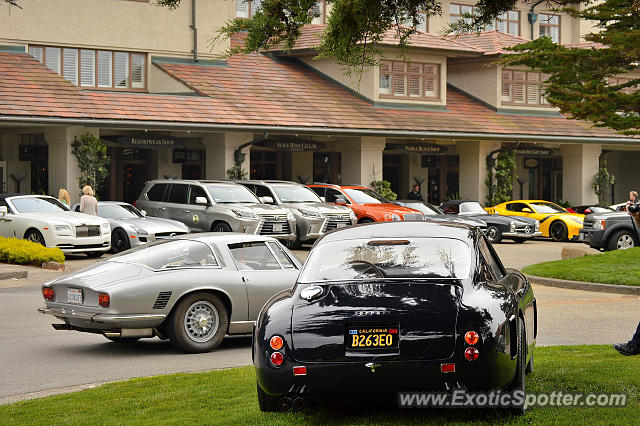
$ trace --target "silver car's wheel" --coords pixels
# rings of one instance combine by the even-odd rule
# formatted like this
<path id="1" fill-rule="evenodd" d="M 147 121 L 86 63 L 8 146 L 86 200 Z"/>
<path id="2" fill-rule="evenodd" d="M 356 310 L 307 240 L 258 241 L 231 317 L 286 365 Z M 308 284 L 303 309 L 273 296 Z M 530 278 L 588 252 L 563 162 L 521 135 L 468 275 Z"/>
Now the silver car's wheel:
<path id="1" fill-rule="evenodd" d="M 217 309 L 210 303 L 206 301 L 197 301 L 188 307 L 184 320 L 184 329 L 189 338 L 196 342 L 201 343 L 209 341 L 216 334 L 219 324 L 219 317 Z"/>
<path id="2" fill-rule="evenodd" d="M 628 234 L 623 234 L 616 240 L 617 249 L 626 249 L 634 247 L 634 242 L 632 237 Z"/>
<path id="3" fill-rule="evenodd" d="M 44 238 L 41 233 L 37 230 L 31 229 L 26 233 L 25 238 L 26 240 L 46 246 Z"/>
<path id="4" fill-rule="evenodd" d="M 193 353 L 208 352 L 219 345 L 227 331 L 229 320 L 226 307 L 220 298 L 214 294 L 201 292 L 188 295 L 181 300 L 174 309 L 167 321 L 167 333 L 172 345 L 186 352 Z"/>

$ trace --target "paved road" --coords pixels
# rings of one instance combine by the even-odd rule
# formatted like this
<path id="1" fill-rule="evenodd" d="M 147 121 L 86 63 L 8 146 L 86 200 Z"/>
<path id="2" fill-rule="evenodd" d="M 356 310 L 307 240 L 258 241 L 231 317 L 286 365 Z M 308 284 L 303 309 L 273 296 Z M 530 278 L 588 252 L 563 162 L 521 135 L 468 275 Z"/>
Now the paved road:
<path id="1" fill-rule="evenodd" d="M 217 351 L 206 354 L 186 355 L 173 349 L 171 345 L 158 339 L 148 339 L 128 346 L 109 342 L 101 336 L 74 332 L 54 331 L 50 325 L 53 320 L 36 312 L 36 308 L 42 305 L 39 284 L 61 274 L 57 272 L 33 269 L 29 280 L 0 281 L 0 320 L 3 326 L 0 330 L 0 404 L 22 399 L 83 388 L 87 385 L 133 377 L 188 371 L 197 371 L 247 365 L 251 362 L 250 339 L 246 337 L 227 338 Z M 539 345 L 569 344 L 603 344 L 626 340 L 630 337 L 640 317 L 638 313 L 640 297 L 579 291 L 536 286 L 535 291 L 538 299 L 540 316 Z M 525 265 L 547 260 L 560 259 L 560 251 L 564 245 L 577 246 L 571 243 L 561 244 L 544 241 L 536 241 L 523 244 L 504 243 L 496 246 L 506 266 L 519 268 Z M 68 261 L 71 270 L 77 270 L 93 261 L 79 256 Z M 308 252 L 299 250 L 298 257 L 305 258 Z"/>

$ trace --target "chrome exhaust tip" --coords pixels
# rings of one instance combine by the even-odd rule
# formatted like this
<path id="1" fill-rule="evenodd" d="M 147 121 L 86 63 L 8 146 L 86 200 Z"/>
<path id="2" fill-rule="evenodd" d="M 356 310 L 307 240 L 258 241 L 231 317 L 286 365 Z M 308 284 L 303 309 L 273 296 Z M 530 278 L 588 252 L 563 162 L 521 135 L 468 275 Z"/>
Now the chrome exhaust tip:
<path id="1" fill-rule="evenodd" d="M 290 410 L 292 406 L 292 402 L 291 398 L 287 397 L 282 397 L 278 402 L 278 407 L 280 411 L 286 411 Z"/>
<path id="2" fill-rule="evenodd" d="M 292 404 L 292 408 L 297 411 L 301 411 L 305 409 L 306 407 L 306 401 L 305 399 L 301 397 L 298 397 L 294 399 Z"/>

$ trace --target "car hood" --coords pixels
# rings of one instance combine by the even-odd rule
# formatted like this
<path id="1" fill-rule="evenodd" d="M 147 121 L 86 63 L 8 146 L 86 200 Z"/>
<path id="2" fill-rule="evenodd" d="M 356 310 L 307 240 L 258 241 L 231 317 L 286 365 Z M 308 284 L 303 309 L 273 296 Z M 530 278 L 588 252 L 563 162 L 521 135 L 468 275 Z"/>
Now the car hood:
<path id="1" fill-rule="evenodd" d="M 163 232 L 171 232 L 184 233 L 188 232 L 188 227 L 181 222 L 175 220 L 153 217 L 144 217 L 142 218 L 116 219 L 108 219 L 113 229 L 117 226 L 136 228 L 139 228 L 144 230 L 151 234 Z"/>
<path id="2" fill-rule="evenodd" d="M 537 216 L 538 216 L 541 223 L 548 220 L 552 218 L 556 218 L 560 217 L 566 219 L 578 219 L 583 221 L 584 220 L 584 216 L 583 214 L 571 213 L 558 213 L 546 214 L 538 213 Z"/>
<path id="3" fill-rule="evenodd" d="M 320 202 L 306 202 L 304 203 L 281 203 L 280 206 L 290 209 L 299 209 L 312 211 L 322 213 L 329 213 L 348 214 L 352 211 L 348 207 L 339 205 L 329 204 L 324 203 Z"/>
<path id="4" fill-rule="evenodd" d="M 287 210 L 278 206 L 271 205 L 267 204 L 253 203 L 225 203 L 219 205 L 232 209 L 236 209 L 249 212 L 256 214 L 287 214 Z"/>
<path id="5" fill-rule="evenodd" d="M 394 213 L 398 215 L 401 215 L 409 213 L 412 214 L 418 213 L 423 214 L 416 210 L 409 208 L 390 203 L 383 203 L 379 204 L 359 204 L 369 210 L 376 210 L 382 213 Z"/>
<path id="6" fill-rule="evenodd" d="M 458 217 L 469 218 L 473 218 L 481 220 L 488 223 L 500 223 L 506 225 L 510 225 L 511 221 L 515 221 L 517 226 L 535 225 L 536 219 L 524 217 L 520 217 L 504 215 L 478 214 L 474 214 L 468 215 L 462 214 Z"/>
<path id="7" fill-rule="evenodd" d="M 115 285 L 120 281 L 139 276 L 143 267 L 128 263 L 123 263 L 115 261 L 100 261 L 90 266 L 69 274 L 63 276 L 50 283 L 53 284 L 70 284 L 96 290 L 106 289 Z"/>
<path id="8" fill-rule="evenodd" d="M 32 213 L 20 213 L 21 217 L 29 218 L 31 217 L 35 220 L 46 220 L 51 223 L 62 224 L 67 224 L 71 226 L 82 225 L 100 225 L 108 221 L 98 216 L 90 215 L 72 211 L 61 211 L 59 212 L 50 212 L 42 213 L 44 212 Z"/>

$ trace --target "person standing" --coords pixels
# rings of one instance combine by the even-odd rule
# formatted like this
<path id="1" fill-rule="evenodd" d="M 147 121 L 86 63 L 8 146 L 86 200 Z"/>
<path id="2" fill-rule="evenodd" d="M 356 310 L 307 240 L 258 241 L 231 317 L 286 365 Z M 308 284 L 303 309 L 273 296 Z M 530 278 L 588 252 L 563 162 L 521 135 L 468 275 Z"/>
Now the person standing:
<path id="1" fill-rule="evenodd" d="M 421 194 L 420 191 L 420 185 L 416 184 L 413 187 L 411 192 L 407 195 L 407 199 L 412 200 L 424 201 L 424 199 Z"/>
<path id="2" fill-rule="evenodd" d="M 638 193 L 635 191 L 630 191 L 629 196 L 629 201 L 627 201 L 625 210 L 628 210 L 628 207 L 632 204 L 636 204 L 640 203 L 640 199 L 638 197 Z"/>
<path id="3" fill-rule="evenodd" d="M 63 188 L 62 187 L 59 191 L 59 195 L 58 200 L 63 204 L 68 207 L 70 206 L 70 196 L 67 190 Z"/>
<path id="4" fill-rule="evenodd" d="M 90 185 L 85 185 L 82 189 L 83 196 L 82 194 L 80 201 L 80 205 L 79 212 L 92 215 L 97 215 L 98 205 L 97 200 L 94 196 L 94 193 Z"/>

